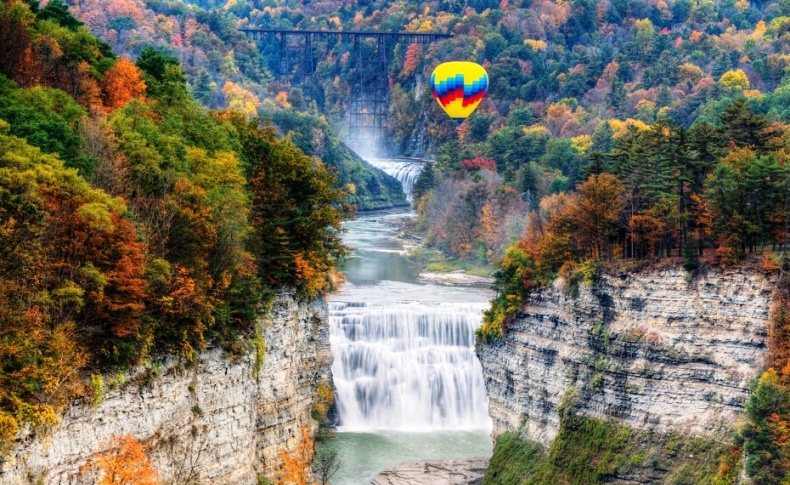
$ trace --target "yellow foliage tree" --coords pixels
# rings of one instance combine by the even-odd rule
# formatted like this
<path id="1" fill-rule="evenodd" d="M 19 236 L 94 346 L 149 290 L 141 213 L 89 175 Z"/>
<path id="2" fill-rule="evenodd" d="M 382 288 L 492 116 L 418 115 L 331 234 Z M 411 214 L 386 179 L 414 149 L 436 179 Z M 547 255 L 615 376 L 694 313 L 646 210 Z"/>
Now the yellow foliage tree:
<path id="1" fill-rule="evenodd" d="M 728 89 L 737 89 L 742 91 L 750 89 L 750 83 L 746 75 L 742 69 L 726 71 L 720 78 L 720 83 Z"/>
<path id="2" fill-rule="evenodd" d="M 245 115 L 251 117 L 257 115 L 257 110 L 260 106 L 260 100 L 252 92 L 233 82 L 227 81 L 223 88 L 223 92 L 228 102 L 228 109 Z"/>
<path id="3" fill-rule="evenodd" d="M 579 135 L 570 139 L 573 145 L 577 150 L 582 155 L 586 154 L 588 150 L 592 147 L 592 139 L 590 135 Z"/>
<path id="4" fill-rule="evenodd" d="M 524 44 L 530 47 L 534 52 L 538 52 L 545 51 L 547 47 L 546 41 L 541 40 L 525 39 Z"/>
<path id="5" fill-rule="evenodd" d="M 695 84 L 704 77 L 704 73 L 701 68 L 691 63 L 685 63 L 680 66 L 679 71 L 681 81 L 686 81 Z"/>
<path id="6" fill-rule="evenodd" d="M 0 457 L 4 456 L 10 451 L 13 446 L 14 440 L 19 428 L 14 417 L 9 414 L 0 411 Z"/>

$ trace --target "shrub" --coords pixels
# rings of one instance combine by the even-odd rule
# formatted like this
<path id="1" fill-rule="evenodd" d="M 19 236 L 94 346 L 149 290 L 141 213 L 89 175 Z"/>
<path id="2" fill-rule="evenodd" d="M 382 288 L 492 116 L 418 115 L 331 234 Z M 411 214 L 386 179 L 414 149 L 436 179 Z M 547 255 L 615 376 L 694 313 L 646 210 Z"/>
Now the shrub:
<path id="1" fill-rule="evenodd" d="M 104 377 L 100 374 L 92 374 L 90 378 L 90 389 L 91 387 L 90 403 L 92 408 L 96 408 L 103 402 L 105 394 L 105 384 Z"/>
<path id="2" fill-rule="evenodd" d="M 16 436 L 19 430 L 17 423 L 13 416 L 6 413 L 0 412 L 0 458 L 4 457 L 12 448 Z"/>

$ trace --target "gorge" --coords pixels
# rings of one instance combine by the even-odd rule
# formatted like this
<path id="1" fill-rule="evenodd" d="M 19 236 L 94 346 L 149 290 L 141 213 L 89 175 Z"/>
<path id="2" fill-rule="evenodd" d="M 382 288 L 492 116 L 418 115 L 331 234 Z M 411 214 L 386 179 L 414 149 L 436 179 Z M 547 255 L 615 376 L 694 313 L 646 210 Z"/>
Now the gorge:
<path id="1" fill-rule="evenodd" d="M 33 477 L 52 483 L 92 483 L 93 476 L 83 471 L 98 444 L 112 435 L 131 433 L 146 445 L 162 476 L 171 477 L 186 470 L 214 483 L 254 483 L 257 475 L 275 476 L 278 457 L 299 447 L 302 427 L 316 430 L 311 415 L 317 386 L 331 378 L 335 387 L 337 438 L 320 445 L 338 451 L 342 467 L 331 482 L 337 485 L 365 484 L 386 468 L 389 483 L 404 483 L 404 470 L 414 473 L 423 466 L 397 464 L 434 459 L 426 468 L 465 467 L 464 458 L 491 456 L 493 439 L 513 434 L 548 451 L 564 433 L 563 414 L 570 404 L 573 414 L 636 432 L 644 447 L 628 467 L 617 466 L 609 477 L 616 483 L 660 483 L 688 472 L 689 457 L 663 455 L 655 451 L 673 440 L 701 439 L 703 443 L 726 442 L 743 411 L 751 383 L 762 366 L 767 344 L 767 322 L 776 283 L 772 276 L 746 269 L 712 269 L 695 273 L 669 268 L 630 272 L 602 271 L 593 280 L 573 286 L 559 278 L 551 287 L 533 293 L 500 339 L 475 347 L 474 332 L 492 294 L 486 289 L 426 284 L 415 279 L 420 267 L 407 259 L 396 221 L 413 215 L 403 211 L 361 213 L 346 225 L 345 242 L 356 249 L 343 268 L 349 282 L 328 302 L 298 303 L 286 292 L 277 298 L 270 317 L 259 322 L 267 350 L 256 380 L 255 354 L 231 361 L 217 348 L 203 353 L 194 367 L 182 367 L 170 362 L 145 370 L 117 388 L 109 388 L 101 403 L 75 405 L 51 435 L 43 439 L 28 431 L 0 470 L 1 484 L 21 484 Z M 406 185 L 414 182 L 420 166 L 412 161 L 388 161 L 380 166 Z M 704 467 L 716 464 L 719 456 L 712 452 L 702 457 Z M 490 470 L 485 483 L 499 483 Z"/>
<path id="2" fill-rule="evenodd" d="M 180 485 L 185 484 L 326 485 L 322 458 L 338 452 L 334 485 L 499 484 L 597 484 L 780 485 L 790 478 L 790 114 L 790 1 L 484 0 L 455 2 L 252 0 L 3 0 L 0 4 L 0 386 L 0 484 Z M 477 111 L 459 126 L 435 101 L 434 69 L 456 59 L 482 65 L 491 81 Z M 387 156 L 431 157 L 430 171 L 421 160 L 360 157 L 354 147 Z M 279 42 L 244 34 L 255 28 L 281 31 Z M 299 43 L 289 43 L 283 31 L 299 34 Z"/>

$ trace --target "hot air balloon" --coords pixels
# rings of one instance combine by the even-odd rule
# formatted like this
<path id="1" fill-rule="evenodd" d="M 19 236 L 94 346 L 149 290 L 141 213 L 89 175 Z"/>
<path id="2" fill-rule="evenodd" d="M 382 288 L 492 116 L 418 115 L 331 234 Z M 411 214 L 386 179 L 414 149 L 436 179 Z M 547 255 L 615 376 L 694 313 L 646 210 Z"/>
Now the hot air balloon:
<path id="1" fill-rule="evenodd" d="M 484 68 L 476 63 L 463 61 L 455 61 L 439 64 L 431 75 L 431 84 L 433 96 L 448 115 L 460 125 L 477 107 L 485 96 L 488 85 L 488 75 Z"/>

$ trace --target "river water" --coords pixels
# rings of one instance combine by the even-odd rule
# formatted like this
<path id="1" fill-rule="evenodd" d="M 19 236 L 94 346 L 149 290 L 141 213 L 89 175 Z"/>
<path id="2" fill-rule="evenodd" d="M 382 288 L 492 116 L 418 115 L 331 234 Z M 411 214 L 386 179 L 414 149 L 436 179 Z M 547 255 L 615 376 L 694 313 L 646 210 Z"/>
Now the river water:
<path id="1" fill-rule="evenodd" d="M 356 220 L 347 223 L 346 243 L 356 249 L 343 267 L 348 283 L 330 300 L 330 339 L 334 361 L 332 368 L 338 414 L 337 439 L 323 445 L 337 449 L 342 467 L 331 481 L 335 485 L 366 485 L 382 469 L 404 462 L 431 459 L 490 456 L 492 449 L 490 434 L 491 427 L 481 367 L 473 351 L 474 332 L 491 295 L 486 290 L 424 284 L 417 280 L 418 268 L 405 257 L 405 249 L 393 220 L 415 215 L 405 210 L 398 212 L 360 214 Z M 390 161 L 372 160 L 374 164 L 396 177 L 411 188 L 421 166 L 412 161 Z"/>

